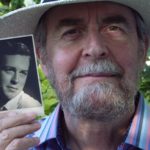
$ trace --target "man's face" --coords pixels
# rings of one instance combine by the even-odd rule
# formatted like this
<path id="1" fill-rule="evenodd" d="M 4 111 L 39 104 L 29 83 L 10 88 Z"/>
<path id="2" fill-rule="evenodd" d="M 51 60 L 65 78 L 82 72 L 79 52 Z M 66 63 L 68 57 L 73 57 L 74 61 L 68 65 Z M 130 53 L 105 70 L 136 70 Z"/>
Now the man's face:
<path id="1" fill-rule="evenodd" d="M 47 60 L 46 64 L 49 72 L 49 78 L 55 87 L 61 101 L 63 108 L 68 111 L 73 115 L 80 117 L 100 119 L 113 118 L 120 114 L 124 113 L 126 111 L 130 111 L 131 106 L 133 110 L 134 103 L 133 99 L 137 91 L 137 85 L 140 71 L 143 65 L 145 44 L 143 47 L 139 39 L 138 39 L 135 20 L 132 12 L 127 8 L 120 5 L 109 3 L 102 3 L 81 4 L 59 7 L 55 8 L 49 12 L 47 26 L 47 39 L 46 46 Z M 139 55 L 139 51 L 144 51 L 140 57 Z"/>
<path id="2" fill-rule="evenodd" d="M 2 94 L 9 100 L 13 98 L 19 94 L 23 89 L 25 84 L 28 72 L 30 60 L 30 58 L 29 56 L 17 55 L 6 55 L 2 58 L 1 62 L 0 75 L 0 86 Z"/>

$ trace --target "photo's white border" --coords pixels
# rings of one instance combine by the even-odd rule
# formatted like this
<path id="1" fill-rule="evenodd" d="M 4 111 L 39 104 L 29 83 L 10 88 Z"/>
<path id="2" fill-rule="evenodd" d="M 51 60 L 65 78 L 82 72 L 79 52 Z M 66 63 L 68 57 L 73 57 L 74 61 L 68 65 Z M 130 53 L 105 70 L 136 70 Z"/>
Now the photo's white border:
<path id="1" fill-rule="evenodd" d="M 38 115 L 41 116 L 45 115 L 44 110 L 44 105 L 43 98 L 42 94 L 41 85 L 40 79 L 38 71 L 37 57 L 35 47 L 35 43 L 33 34 L 29 34 L 27 35 L 12 36 L 10 37 L 0 38 L 0 41 L 3 40 L 15 39 L 19 38 L 30 37 L 32 38 L 33 49 L 34 57 L 35 62 L 34 62 L 36 66 L 36 73 L 38 80 L 39 89 L 41 101 L 40 102 L 42 106 L 40 107 L 24 108 L 12 110 L 5 110 L 8 112 L 13 112 L 11 111 L 24 113 L 27 112 L 34 112 Z M 6 112 L 4 111 L 0 111 L 0 113 L 2 112 Z"/>
<path id="2" fill-rule="evenodd" d="M 1 40 L 13 39 L 25 37 L 33 37 L 33 34 L 27 34 L 29 35 L 25 35 L 13 36 L 1 38 L 0 39 Z"/>
<path id="3" fill-rule="evenodd" d="M 34 55 L 35 59 L 36 69 L 38 80 L 39 87 L 40 93 L 40 95 L 42 106 L 44 106 L 44 102 L 42 92 L 40 79 L 38 71 L 38 70 L 37 66 L 38 68 L 37 59 L 38 61 L 37 57 L 35 43 L 34 37 L 35 36 L 31 35 L 32 36 L 33 46 Z"/>

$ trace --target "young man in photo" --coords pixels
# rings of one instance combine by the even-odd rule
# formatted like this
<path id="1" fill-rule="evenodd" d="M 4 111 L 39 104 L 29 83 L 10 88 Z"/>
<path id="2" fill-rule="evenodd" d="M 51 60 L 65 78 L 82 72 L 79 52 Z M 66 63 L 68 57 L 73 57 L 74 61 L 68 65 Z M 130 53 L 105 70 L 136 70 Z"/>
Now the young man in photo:
<path id="1" fill-rule="evenodd" d="M 29 48 L 23 43 L 19 42 L 16 42 L 16 40 L 5 40 L 1 41 L 0 42 L 0 110 L 12 110 L 24 108 L 38 107 L 42 105 L 36 100 L 32 97 L 23 91 L 27 78 L 29 70 L 30 62 L 31 57 Z"/>

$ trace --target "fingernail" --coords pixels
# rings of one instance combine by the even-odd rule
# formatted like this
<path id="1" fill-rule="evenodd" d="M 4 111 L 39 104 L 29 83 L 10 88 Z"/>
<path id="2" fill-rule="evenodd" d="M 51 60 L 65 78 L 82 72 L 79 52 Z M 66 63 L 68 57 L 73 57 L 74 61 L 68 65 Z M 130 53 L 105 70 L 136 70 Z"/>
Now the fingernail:
<path id="1" fill-rule="evenodd" d="M 32 124 L 38 129 L 41 128 L 41 124 L 37 122 L 37 123 Z"/>
<path id="2" fill-rule="evenodd" d="M 31 119 L 36 119 L 37 115 L 36 113 L 27 113 L 26 116 Z"/>
<path id="3" fill-rule="evenodd" d="M 40 139 L 38 137 L 34 137 L 35 139 L 36 145 L 39 145 L 40 143 Z"/>

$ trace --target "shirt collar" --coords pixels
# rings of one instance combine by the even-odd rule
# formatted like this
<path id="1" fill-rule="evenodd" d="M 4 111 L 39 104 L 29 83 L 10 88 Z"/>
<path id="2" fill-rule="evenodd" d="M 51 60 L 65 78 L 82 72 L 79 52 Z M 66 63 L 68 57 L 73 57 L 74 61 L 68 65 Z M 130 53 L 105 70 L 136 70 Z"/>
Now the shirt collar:
<path id="1" fill-rule="evenodd" d="M 62 122 L 63 114 L 62 110 L 60 106 L 60 104 L 58 104 L 55 109 L 51 115 L 44 118 L 40 120 L 41 124 L 42 125 L 40 129 L 36 132 L 32 134 L 28 135 L 28 137 L 38 137 L 40 138 L 40 142 L 39 146 L 36 147 L 38 148 L 42 147 L 42 145 L 46 144 L 47 146 L 48 142 L 50 143 L 55 141 L 55 143 L 58 143 L 56 144 L 62 147 L 62 149 L 65 149 L 65 144 L 63 143 L 62 130 Z"/>
<path id="2" fill-rule="evenodd" d="M 25 92 L 21 91 L 20 93 L 13 98 L 8 101 L 2 108 L 4 107 L 8 110 L 11 110 L 13 108 L 17 108 L 17 103 L 18 105 L 19 97 Z"/>
<path id="3" fill-rule="evenodd" d="M 125 141 L 125 143 L 135 146 L 141 149 L 145 149 L 145 145 L 147 145 L 142 142 L 142 141 L 144 139 L 140 138 L 143 136 L 143 132 L 142 131 L 143 129 L 148 131 L 148 128 L 144 128 L 147 127 L 143 124 L 143 120 L 145 120 L 145 114 L 146 116 L 145 111 L 148 110 L 144 107 L 146 107 L 145 101 L 142 95 L 140 95 L 139 98 L 139 100 L 137 108 L 135 114 L 131 123 L 131 124 L 127 137 Z M 146 133 L 143 138 L 146 140 L 147 136 Z M 148 123 L 148 119 L 147 121 L 146 125 Z M 140 144 L 141 142 L 144 144 Z M 150 116 L 150 113 L 149 114 Z"/>
<path id="4" fill-rule="evenodd" d="M 58 130 L 58 125 L 59 119 L 60 105 L 59 103 L 51 115 L 44 118 L 39 121 L 40 122 L 42 126 L 41 126 L 40 130 L 39 130 L 32 135 L 30 136 L 39 137 L 40 139 L 40 144 L 41 144 L 47 141 L 47 140 L 56 139 L 57 134 Z"/>

